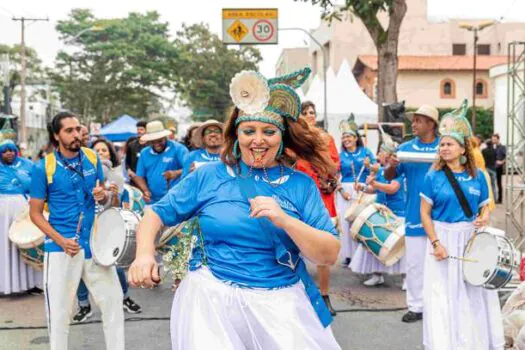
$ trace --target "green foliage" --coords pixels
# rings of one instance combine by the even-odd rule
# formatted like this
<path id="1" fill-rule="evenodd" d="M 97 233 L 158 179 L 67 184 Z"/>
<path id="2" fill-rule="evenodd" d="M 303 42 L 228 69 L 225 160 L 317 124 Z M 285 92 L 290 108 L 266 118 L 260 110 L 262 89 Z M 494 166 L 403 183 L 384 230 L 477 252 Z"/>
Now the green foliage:
<path id="1" fill-rule="evenodd" d="M 204 24 L 195 24 L 193 25 L 183 25 L 182 29 L 177 33 L 177 37 L 174 43 L 180 53 L 176 69 L 177 76 L 175 85 L 178 94 L 194 112 L 193 119 L 200 120 L 212 118 L 224 121 L 228 109 L 232 105 L 229 93 L 229 84 L 234 75 L 242 70 L 257 70 L 257 65 L 262 58 L 258 49 L 250 46 L 242 46 L 237 50 L 224 45 L 221 39 L 215 34 L 211 33 L 208 26 Z"/>
<path id="2" fill-rule="evenodd" d="M 65 44 L 76 46 L 75 52 L 60 51 L 56 58 L 55 68 L 50 73 L 65 105 L 69 109 L 90 120 L 108 121 L 110 117 L 115 117 L 125 113 L 139 117 L 144 117 L 151 113 L 160 113 L 162 108 L 161 99 L 162 89 L 171 87 L 175 78 L 175 64 L 179 56 L 177 48 L 170 42 L 167 23 L 160 22 L 158 12 L 148 12 L 144 14 L 131 13 L 125 18 L 102 20 L 96 19 L 89 9 L 74 9 L 66 20 L 58 21 L 56 28 Z M 95 27 L 103 28 L 97 31 L 90 29 Z"/>
<path id="3" fill-rule="evenodd" d="M 13 94 L 15 89 L 20 83 L 21 59 L 20 49 L 21 45 L 17 44 L 12 46 L 0 44 L 0 61 L 4 55 L 8 55 L 10 64 L 9 67 L 9 99 L 12 100 Z M 45 74 L 42 62 L 33 48 L 26 46 L 26 84 L 37 84 L 45 82 Z M 0 109 L 3 109 L 3 95 L 0 99 Z M 3 79 L 3 78 L 0 72 L 0 78 Z"/>

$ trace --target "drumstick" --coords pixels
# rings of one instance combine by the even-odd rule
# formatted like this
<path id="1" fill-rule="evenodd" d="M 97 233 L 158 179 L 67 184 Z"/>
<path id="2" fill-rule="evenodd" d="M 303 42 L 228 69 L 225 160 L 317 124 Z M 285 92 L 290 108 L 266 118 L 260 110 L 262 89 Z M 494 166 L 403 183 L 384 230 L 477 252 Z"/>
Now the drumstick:
<path id="1" fill-rule="evenodd" d="M 456 260 L 468 262 L 476 263 L 480 262 L 478 260 L 464 257 L 460 257 L 450 256 L 449 254 L 448 258 L 454 259 Z"/>
<path id="2" fill-rule="evenodd" d="M 79 237 L 80 239 L 80 234 L 83 218 L 84 214 L 81 211 L 78 222 L 77 227 L 76 233 L 74 239 L 78 241 Z"/>

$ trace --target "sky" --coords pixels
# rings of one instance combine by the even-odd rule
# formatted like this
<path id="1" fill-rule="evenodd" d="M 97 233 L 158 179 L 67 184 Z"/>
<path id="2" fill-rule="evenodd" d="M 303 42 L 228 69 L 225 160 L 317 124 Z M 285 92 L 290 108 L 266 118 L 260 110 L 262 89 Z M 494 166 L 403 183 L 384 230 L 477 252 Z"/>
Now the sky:
<path id="1" fill-rule="evenodd" d="M 26 32 L 26 45 L 35 48 L 46 66 L 52 66 L 56 54 L 63 46 L 54 29 L 57 20 L 65 19 L 72 8 L 90 8 L 96 17 L 103 18 L 125 17 L 130 12 L 145 12 L 149 10 L 155 10 L 159 12 L 163 21 L 169 22 L 172 36 L 185 23 L 189 24 L 204 22 L 209 24 L 211 30 L 222 36 L 221 8 L 279 8 L 279 27 L 298 27 L 308 29 L 316 28 L 320 21 L 321 8 L 300 1 L 286 0 L 196 0 L 189 1 L 175 0 L 61 0 L 17 0 L 17 1 L 0 1 L 0 44 L 12 44 L 20 42 L 20 23 L 10 20 L 14 16 L 49 18 L 49 22 L 35 22 L 28 25 Z M 490 19 L 525 22 L 525 0 L 428 0 L 428 17 L 434 21 L 445 21 L 450 18 L 477 18 Z M 279 32 L 279 44 L 259 46 L 263 57 L 260 69 L 265 76 L 273 76 L 275 64 L 283 48 L 306 46 L 307 38 L 305 34 L 297 31 Z M 412 0 L 407 0 L 409 7 Z"/>

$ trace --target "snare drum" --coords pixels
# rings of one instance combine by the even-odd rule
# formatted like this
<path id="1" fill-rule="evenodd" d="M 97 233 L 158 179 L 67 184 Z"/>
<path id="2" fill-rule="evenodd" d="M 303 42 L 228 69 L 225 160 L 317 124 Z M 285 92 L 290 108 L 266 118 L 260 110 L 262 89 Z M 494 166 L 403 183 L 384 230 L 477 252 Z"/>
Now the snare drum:
<path id="1" fill-rule="evenodd" d="M 463 261 L 463 268 L 464 280 L 470 284 L 476 286 L 481 286 L 487 289 L 496 289 L 504 287 L 512 278 L 513 270 L 517 268 L 520 264 L 520 259 L 519 254 L 514 247 L 511 241 L 505 237 L 505 232 L 496 228 L 486 227 L 479 230 L 477 234 L 471 238 L 468 242 L 464 252 L 464 257 L 474 261 Z"/>
<path id="2" fill-rule="evenodd" d="M 42 271 L 43 269 L 44 255 L 44 245 L 45 235 L 37 226 L 33 224 L 29 216 L 29 208 L 26 208 L 16 217 L 15 221 L 11 224 L 8 235 L 10 241 L 18 247 L 20 255 L 26 264 L 37 270 Z M 50 214 L 44 210 L 44 216 L 47 220 Z"/>
<path id="3" fill-rule="evenodd" d="M 389 268 L 401 259 L 405 252 L 405 232 L 404 225 L 390 209 L 382 204 L 374 203 L 365 208 L 357 217 L 350 228 L 350 232 L 353 238 L 360 242 L 382 263 Z"/>
<path id="4" fill-rule="evenodd" d="M 369 194 L 362 192 L 358 195 L 358 198 L 353 201 L 350 206 L 345 213 L 345 218 L 349 223 L 353 222 L 362 211 L 370 205 L 376 202 L 377 196 L 376 194 Z"/>
<path id="5" fill-rule="evenodd" d="M 98 264 L 106 267 L 114 265 L 122 267 L 128 267 L 133 261 L 135 257 L 136 243 L 136 230 L 141 217 L 133 211 L 119 208 L 112 207 L 107 209 L 97 216 L 90 239 L 91 248 L 94 261 Z"/>

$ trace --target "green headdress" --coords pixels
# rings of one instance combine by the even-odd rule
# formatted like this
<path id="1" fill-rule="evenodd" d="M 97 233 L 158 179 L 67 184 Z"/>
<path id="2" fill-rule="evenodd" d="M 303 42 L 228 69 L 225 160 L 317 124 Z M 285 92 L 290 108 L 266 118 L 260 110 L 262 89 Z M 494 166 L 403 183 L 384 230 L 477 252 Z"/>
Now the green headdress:
<path id="1" fill-rule="evenodd" d="M 230 95 L 234 104 L 239 110 L 239 116 L 236 121 L 236 124 L 246 121 L 260 121 L 273 124 L 285 131 L 284 118 L 288 118 L 294 121 L 297 121 L 301 112 L 301 102 L 299 97 L 295 91 L 295 89 L 301 86 L 311 73 L 310 67 L 307 67 L 303 69 L 284 76 L 273 78 L 268 80 L 259 73 L 254 71 L 242 71 L 236 74 L 232 80 L 230 86 Z"/>
<path id="2" fill-rule="evenodd" d="M 465 146 L 465 139 L 472 137 L 472 130 L 469 122 L 466 118 L 468 107 L 468 103 L 466 99 L 465 99 L 462 104 L 459 108 L 453 111 L 448 113 L 443 116 L 439 125 L 439 131 L 442 136 L 448 136 L 452 137 L 458 141 L 461 145 Z"/>
<path id="3" fill-rule="evenodd" d="M 351 113 L 347 120 L 342 120 L 339 125 L 339 129 L 342 135 L 347 134 L 354 136 L 358 136 L 357 135 L 358 126 L 355 121 L 355 117 L 353 113 Z"/>

